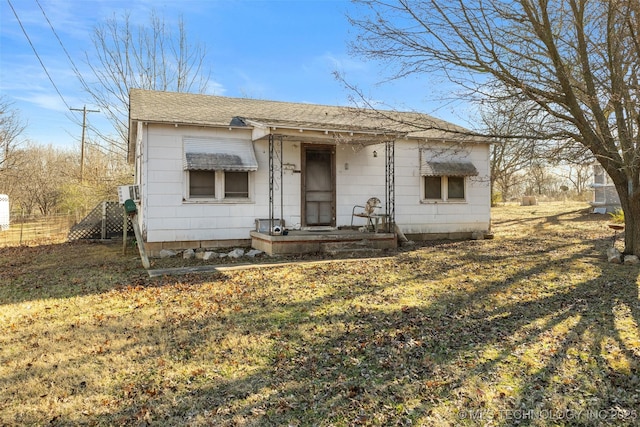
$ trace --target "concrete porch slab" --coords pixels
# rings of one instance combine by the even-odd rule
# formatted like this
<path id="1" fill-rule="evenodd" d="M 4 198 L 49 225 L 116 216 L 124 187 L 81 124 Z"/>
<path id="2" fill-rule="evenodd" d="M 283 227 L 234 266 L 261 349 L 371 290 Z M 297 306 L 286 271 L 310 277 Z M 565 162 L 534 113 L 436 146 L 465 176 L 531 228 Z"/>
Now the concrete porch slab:
<path id="1" fill-rule="evenodd" d="M 362 232 L 351 230 L 289 230 L 287 235 L 271 235 L 254 231 L 250 232 L 251 240 L 251 246 L 270 255 L 295 254 L 321 252 L 330 252 L 342 249 L 346 251 L 391 249 L 397 248 L 397 237 L 395 233 L 384 233 Z"/>

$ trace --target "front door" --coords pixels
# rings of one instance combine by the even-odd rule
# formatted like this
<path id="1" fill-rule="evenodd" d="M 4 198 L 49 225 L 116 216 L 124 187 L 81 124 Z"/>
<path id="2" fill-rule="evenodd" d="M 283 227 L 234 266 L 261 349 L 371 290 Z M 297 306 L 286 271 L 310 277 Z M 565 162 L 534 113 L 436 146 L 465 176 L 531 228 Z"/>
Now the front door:
<path id="1" fill-rule="evenodd" d="M 331 146 L 303 145 L 302 150 L 303 178 L 302 199 L 302 216 L 305 226 L 335 226 L 335 148 Z"/>

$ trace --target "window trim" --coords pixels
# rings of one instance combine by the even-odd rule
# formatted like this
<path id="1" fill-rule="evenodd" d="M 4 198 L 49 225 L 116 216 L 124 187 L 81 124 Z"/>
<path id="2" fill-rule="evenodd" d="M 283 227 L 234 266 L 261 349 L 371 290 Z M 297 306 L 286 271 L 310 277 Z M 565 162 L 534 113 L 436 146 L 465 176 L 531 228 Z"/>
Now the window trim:
<path id="1" fill-rule="evenodd" d="M 439 203 L 456 204 L 464 204 L 468 203 L 467 199 L 468 189 L 468 181 L 466 176 L 455 176 L 439 175 L 441 188 L 440 191 L 441 196 L 439 199 L 433 198 L 426 198 L 426 178 L 433 177 L 436 175 L 422 175 L 420 181 L 420 202 L 423 204 L 435 204 Z M 463 182 L 463 186 L 464 198 L 449 198 L 449 178 L 462 178 Z"/>
<path id="2" fill-rule="evenodd" d="M 186 193 L 189 199 L 200 200 L 198 201 L 206 200 L 210 200 L 215 199 L 217 194 L 219 194 L 217 190 L 218 178 L 216 171 L 208 171 L 194 170 L 192 171 L 188 171 L 187 176 L 187 180 Z M 202 173 L 208 173 L 213 174 L 213 195 L 200 195 L 192 196 L 191 192 L 192 188 L 191 181 L 192 175 L 191 177 L 191 172 Z"/>
<path id="3" fill-rule="evenodd" d="M 207 171 L 215 174 L 214 197 L 192 197 L 190 194 L 190 173 L 199 171 L 184 170 L 184 191 L 183 202 L 186 203 L 200 204 L 204 203 L 213 204 L 249 204 L 254 203 L 254 173 L 251 171 L 246 171 L 248 182 L 248 197 L 244 198 L 234 197 L 225 197 L 225 178 L 226 172 L 240 172 L 238 171 L 223 171 L 225 170 Z"/>
<path id="4" fill-rule="evenodd" d="M 447 176 L 447 201 L 459 201 L 461 202 L 466 201 L 466 196 L 467 192 L 466 183 L 467 181 L 464 176 Z M 450 187 L 451 181 L 449 181 L 453 178 L 458 179 L 462 179 L 462 197 L 452 197 L 450 196 L 450 192 L 451 188 Z"/>
<path id="5" fill-rule="evenodd" d="M 249 185 L 250 177 L 250 173 L 247 171 L 223 171 L 223 177 L 224 181 L 222 184 L 222 188 L 223 192 L 221 193 L 223 200 L 246 200 L 250 198 L 250 183 Z M 227 194 L 227 173 L 233 173 L 235 174 L 246 173 L 247 177 L 247 188 L 246 197 L 229 197 L 225 194 Z"/>

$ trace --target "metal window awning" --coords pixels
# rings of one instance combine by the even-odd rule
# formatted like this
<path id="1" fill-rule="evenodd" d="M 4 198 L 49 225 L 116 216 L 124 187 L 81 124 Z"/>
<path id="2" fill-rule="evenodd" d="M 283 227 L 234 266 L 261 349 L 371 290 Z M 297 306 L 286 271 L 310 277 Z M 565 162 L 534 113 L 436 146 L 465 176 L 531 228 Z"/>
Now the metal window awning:
<path id="1" fill-rule="evenodd" d="M 259 168 L 251 140 L 229 139 L 203 138 L 192 138 L 190 137 L 183 140 L 184 146 L 184 170 L 199 170 L 214 171 L 218 170 L 231 171 L 255 171 Z"/>
<path id="2" fill-rule="evenodd" d="M 479 174 L 477 169 L 471 162 L 453 161 L 442 162 L 430 161 L 423 161 L 421 165 L 421 176 L 451 176 L 455 177 L 476 176 Z"/>

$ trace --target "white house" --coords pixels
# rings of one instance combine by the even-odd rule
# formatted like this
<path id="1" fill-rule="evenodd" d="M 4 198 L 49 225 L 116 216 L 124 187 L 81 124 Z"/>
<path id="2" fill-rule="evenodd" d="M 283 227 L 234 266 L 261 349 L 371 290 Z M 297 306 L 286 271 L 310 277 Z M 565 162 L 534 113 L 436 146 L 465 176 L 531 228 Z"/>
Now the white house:
<path id="1" fill-rule="evenodd" d="M 271 253 L 323 250 L 331 239 L 359 240 L 378 247 L 396 246 L 396 231 L 400 230 L 411 239 L 470 237 L 473 232 L 487 232 L 490 222 L 489 141 L 473 135 L 465 129 L 423 114 L 365 110 L 343 107 L 140 90 L 130 91 L 130 160 L 135 166 L 135 183 L 140 187 L 139 220 L 147 251 L 153 254 L 164 248 L 179 249 L 250 244 Z M 369 219 L 351 215 L 362 210 L 354 205 L 364 205 L 372 197 L 381 201 L 375 212 L 375 230 L 366 227 Z"/>

